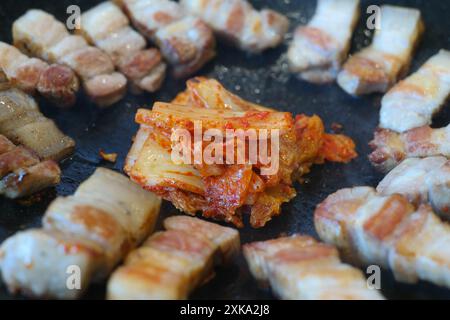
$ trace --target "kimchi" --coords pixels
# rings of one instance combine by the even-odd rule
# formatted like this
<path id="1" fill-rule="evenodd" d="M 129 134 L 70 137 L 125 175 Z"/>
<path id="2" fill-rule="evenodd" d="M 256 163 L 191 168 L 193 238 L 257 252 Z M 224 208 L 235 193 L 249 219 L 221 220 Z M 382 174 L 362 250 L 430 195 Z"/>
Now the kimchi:
<path id="1" fill-rule="evenodd" d="M 135 119 L 140 127 L 126 160 L 124 171 L 145 189 L 156 193 L 187 214 L 194 215 L 200 212 L 206 217 L 231 223 L 238 227 L 243 227 L 243 217 L 248 213 L 251 226 L 257 228 L 262 227 L 275 216 L 280 214 L 282 204 L 291 200 L 296 194 L 293 183 L 307 173 L 313 164 L 330 161 L 346 163 L 357 156 L 353 140 L 343 135 L 325 134 L 324 124 L 318 116 L 301 115 L 294 117 L 291 113 L 278 111 L 251 103 L 229 92 L 215 79 L 195 78 L 188 81 L 186 91 L 182 92 L 170 103 L 155 102 L 152 110 L 139 109 Z"/>

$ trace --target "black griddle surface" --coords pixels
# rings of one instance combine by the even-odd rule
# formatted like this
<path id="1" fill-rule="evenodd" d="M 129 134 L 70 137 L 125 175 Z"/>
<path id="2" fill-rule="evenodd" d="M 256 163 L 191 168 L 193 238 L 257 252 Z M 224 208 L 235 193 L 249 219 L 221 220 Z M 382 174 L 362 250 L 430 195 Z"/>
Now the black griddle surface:
<path id="1" fill-rule="evenodd" d="M 341 188 L 365 185 L 375 186 L 383 177 L 372 168 L 367 158 L 370 151 L 368 145 L 378 121 L 381 94 L 355 98 L 348 95 L 335 84 L 319 86 L 302 82 L 289 74 L 285 60 L 286 44 L 257 56 L 248 55 L 231 47 L 219 44 L 217 58 L 197 74 L 215 78 L 235 93 L 251 101 L 294 113 L 318 114 L 324 121 L 328 130 L 333 122 L 344 125 L 344 132 L 355 140 L 359 157 L 348 165 L 334 164 L 329 163 L 322 166 L 316 166 L 308 176 L 305 184 L 296 186 L 299 196 L 283 207 L 282 215 L 275 218 L 263 229 L 255 230 L 248 227 L 240 230 L 242 242 L 271 239 L 282 234 L 303 233 L 317 236 L 314 230 L 312 217 L 315 206 L 330 194 Z M 184 82 L 168 77 L 159 93 L 135 96 L 129 93 L 123 100 L 106 110 L 99 110 L 81 93 L 75 107 L 70 110 L 61 110 L 48 105 L 43 99 L 39 100 L 42 111 L 56 122 L 65 133 L 75 139 L 77 146 L 75 155 L 61 165 L 63 171 L 62 182 L 53 192 L 49 192 L 40 203 L 27 206 L 0 198 L 0 242 L 17 231 L 40 225 L 40 220 L 48 205 L 56 195 L 70 195 L 99 165 L 121 171 L 132 137 L 138 130 L 133 118 L 138 107 L 151 107 L 155 101 L 170 101 L 180 91 L 184 89 Z M 422 12 L 427 30 L 414 58 L 411 72 L 442 48 L 450 49 L 450 1 L 435 0 L 393 1 L 363 1 L 363 10 L 359 25 L 353 37 L 352 53 L 371 42 L 371 33 L 364 27 L 367 16 L 364 12 L 368 5 L 389 3 L 419 8 Z M 192 299 L 273 299 L 270 291 L 258 289 L 248 270 L 242 255 L 233 267 L 218 270 L 215 278 L 192 295 Z M 0 5 L 0 40 L 11 43 L 11 28 L 13 21 L 31 8 L 39 8 L 54 14 L 60 21 L 67 18 L 66 7 L 76 3 L 84 11 L 101 2 L 97 0 L 65 0 L 61 1 L 13 0 L 1 0 Z M 390 272 L 382 272 L 382 293 L 389 299 L 450 299 L 450 291 L 427 283 L 408 285 L 395 282 Z M 301 23 L 306 23 L 315 11 L 316 0 L 286 0 L 282 1 L 256 0 L 251 2 L 258 8 L 266 6 L 287 14 L 291 21 L 291 29 Z M 100 160 L 98 153 L 101 148 L 108 152 L 117 152 L 120 159 L 114 164 L 109 164 Z M 106 289 L 102 286 L 92 286 L 85 298 L 104 299 Z M 159 221 L 170 215 L 179 213 L 168 203 L 164 203 Z M 445 126 L 450 118 L 449 112 L 444 111 L 435 121 L 435 126 Z M 4 287 L 0 283 L 0 299 L 12 299 Z"/>

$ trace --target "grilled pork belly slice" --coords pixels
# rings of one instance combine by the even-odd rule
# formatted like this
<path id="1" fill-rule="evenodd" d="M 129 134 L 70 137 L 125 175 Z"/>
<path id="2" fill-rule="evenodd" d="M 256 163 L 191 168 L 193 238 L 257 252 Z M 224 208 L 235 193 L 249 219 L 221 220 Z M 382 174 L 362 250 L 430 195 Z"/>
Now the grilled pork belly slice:
<path id="1" fill-rule="evenodd" d="M 106 213 L 105 221 L 100 223 L 106 230 L 113 227 L 113 223 L 107 223 L 107 220 L 112 220 L 116 222 L 118 230 L 104 233 L 113 237 L 112 239 L 104 238 L 107 244 L 112 245 L 115 237 L 120 237 L 111 256 L 118 258 L 112 262 L 112 266 L 122 259 L 125 254 L 135 246 L 143 241 L 154 228 L 157 220 L 159 209 L 162 201 L 154 195 L 143 190 L 137 185 L 131 182 L 127 178 L 120 174 L 104 168 L 98 168 L 90 178 L 85 181 L 79 186 L 74 195 L 74 204 L 76 209 L 77 203 L 88 208 L 96 208 L 102 216 L 102 212 Z M 64 217 L 56 212 L 56 219 L 60 219 L 64 220 Z M 75 227 L 72 222 L 68 220 L 67 227 Z M 52 216 L 51 206 L 47 211 L 47 215 Z M 65 209 L 65 214 L 70 215 L 69 211 Z M 101 219 L 92 219 L 94 222 Z M 89 217 L 89 209 L 87 214 Z"/>
<path id="2" fill-rule="evenodd" d="M 124 176 L 100 167 L 90 178 L 81 185 L 73 197 L 58 198 L 50 205 L 43 219 L 43 229 L 25 232 L 26 237 L 20 233 L 7 240 L 0 250 L 0 266 L 4 281 L 13 292 L 20 292 L 37 297 L 49 297 L 63 299 L 79 298 L 83 292 L 79 290 L 71 291 L 67 289 L 66 281 L 69 276 L 66 272 L 65 262 L 69 261 L 80 267 L 83 274 L 82 285 L 83 290 L 93 281 L 104 279 L 118 262 L 152 232 L 158 215 L 161 202 L 160 198 L 141 189 Z M 36 287 L 32 279 L 37 273 L 43 273 Z M 16 268 L 20 268 L 19 279 L 11 272 Z M 15 254 L 18 248 L 24 248 L 25 253 Z M 66 276 L 62 282 L 60 274 Z M 36 250 L 29 242 L 36 244 Z"/>
<path id="3" fill-rule="evenodd" d="M 450 227 L 447 223 L 443 223 L 433 212 L 430 206 L 426 205 L 421 205 L 398 230 L 397 240 L 389 255 L 389 263 L 397 279 L 400 281 L 408 283 L 415 283 L 420 280 L 424 280 L 441 286 L 450 287 L 450 272 L 449 268 L 450 256 L 449 248 L 445 245 L 450 239 Z"/>
<path id="4" fill-rule="evenodd" d="M 320 237 L 326 241 L 353 253 L 364 264 L 376 264 L 392 270 L 397 280 L 410 283 L 415 283 L 420 279 L 444 286 L 450 287 L 448 263 L 450 255 L 444 243 L 449 240 L 450 232 L 450 226 L 438 219 L 429 205 L 422 205 L 416 210 L 405 197 L 397 194 L 388 196 L 382 196 L 376 193 L 372 188 L 363 188 L 343 189 L 330 196 L 318 206 L 315 212 L 315 225 Z"/>
<path id="5" fill-rule="evenodd" d="M 187 299 L 189 293 L 212 276 L 214 245 L 205 238 L 201 238 L 183 231 L 166 231 L 154 234 L 146 241 L 142 247 L 131 253 L 125 265 L 114 272 L 108 283 L 108 299 L 131 299 L 148 300 L 163 299 L 174 300 Z"/>
<path id="6" fill-rule="evenodd" d="M 450 125 L 444 128 L 436 129 L 426 126 L 407 131 L 403 133 L 399 133 L 385 129 L 378 129 L 375 131 L 374 138 L 369 144 L 373 151 L 369 156 L 371 163 L 379 170 L 383 172 L 388 172 L 394 168 L 406 158 L 421 158 L 439 156 L 450 157 L 450 150 L 448 141 L 450 141 Z"/>
<path id="7" fill-rule="evenodd" d="M 139 243 L 147 237 L 150 231 L 154 229 L 158 215 L 159 209 L 161 204 L 161 200 L 153 194 L 145 191 L 139 186 L 121 174 L 115 172 L 104 168 L 98 168 L 92 176 L 80 185 L 75 194 L 76 198 L 87 199 L 102 199 L 115 204 L 125 209 L 127 222 L 126 228 L 132 236 L 134 242 Z M 114 195 L 111 199 L 105 199 L 105 194 Z"/>
<path id="8" fill-rule="evenodd" d="M 106 1 L 83 13 L 81 17 L 81 28 L 79 32 L 86 37 L 88 41 L 109 54 L 110 58 L 122 73 L 131 81 L 133 85 L 139 89 L 154 92 L 160 88 L 164 79 L 166 66 L 158 50 L 153 48 L 145 51 L 146 42 L 143 37 L 129 26 L 129 21 L 125 14 L 112 2 Z"/>
<path id="9" fill-rule="evenodd" d="M 33 149 L 40 157 L 44 159 L 61 160 L 66 158 L 72 154 L 75 148 L 75 142 L 69 137 L 63 134 L 52 120 L 46 118 L 46 120 L 26 125 L 21 128 L 16 129 L 14 135 L 11 136 L 12 140 L 29 147 Z"/>
<path id="10" fill-rule="evenodd" d="M 55 105 L 66 108 L 74 105 L 76 101 L 76 95 L 79 89 L 79 81 L 73 70 L 63 65 L 57 64 L 51 64 L 41 75 L 37 87 L 37 91 L 43 96 L 51 101 Z"/>
<path id="11" fill-rule="evenodd" d="M 412 158 L 406 159 L 386 175 L 384 179 L 379 183 L 376 189 L 381 195 L 401 194 L 408 198 L 409 201 L 415 204 L 425 203 L 429 201 L 429 193 L 428 187 L 425 181 L 430 172 L 443 166 L 448 160 L 444 157 L 429 157 L 427 158 Z"/>
<path id="12" fill-rule="evenodd" d="M 150 40 L 158 45 L 164 58 L 172 65 L 174 77 L 186 77 L 197 71 L 210 60 L 215 56 L 215 40 L 212 30 L 201 20 L 187 14 L 177 2 L 166 0 L 116 0 L 115 3 L 119 5 L 129 17 L 133 25 L 145 36 Z"/>
<path id="13" fill-rule="evenodd" d="M 368 199 L 374 195 L 375 189 L 368 187 L 357 187 L 359 188 L 344 189 L 337 192 L 330 196 L 320 204 L 316 208 L 314 215 L 315 228 L 320 237 L 324 242 L 336 245 L 347 259 L 354 262 L 359 262 L 358 256 L 352 249 L 350 236 L 347 230 L 347 226 L 345 222 L 354 215 L 356 210 Z"/>
<path id="14" fill-rule="evenodd" d="M 207 281 L 213 276 L 214 258 L 218 255 L 221 259 L 215 262 L 221 265 L 229 263 L 238 253 L 240 246 L 239 236 L 236 230 L 224 227 L 195 218 L 178 216 L 168 218 L 163 223 L 168 231 L 158 232 L 147 239 L 141 247 L 131 252 L 125 260 L 125 264 L 114 272 L 108 283 L 107 295 L 109 299 L 136 299 L 143 300 L 166 299 L 186 299 L 193 290 Z"/>
<path id="15" fill-rule="evenodd" d="M 398 132 L 404 132 L 421 126 L 431 125 L 432 117 L 439 112 L 442 106 L 447 100 L 450 94 L 450 51 L 442 50 L 439 53 L 432 57 L 415 73 L 399 83 L 395 86 L 383 97 L 382 106 L 380 113 L 380 127 Z"/>
<path id="16" fill-rule="evenodd" d="M 42 162 L 36 153 L 22 146 L 16 146 L 8 139 L 4 136 L 0 134 L 0 194 L 12 199 L 24 197 L 52 186 L 57 185 L 60 181 L 60 176 L 61 172 L 57 163 L 51 160 Z"/>
<path id="17" fill-rule="evenodd" d="M 358 95 L 367 94 L 375 92 L 385 92 L 407 73 L 414 50 L 418 43 L 421 35 L 424 29 L 420 11 L 416 9 L 386 5 L 382 5 L 380 15 L 380 29 L 376 31 L 374 38 L 370 46 L 351 56 L 345 64 L 337 79 L 339 85 L 348 93 L 354 95 Z"/>
<path id="18" fill-rule="evenodd" d="M 377 291 L 373 289 L 369 289 L 366 279 L 361 271 L 351 266 L 335 260 L 334 255 L 335 248 L 317 247 L 309 249 L 302 249 L 306 252 L 291 251 L 281 252 L 271 259 L 271 271 L 272 287 L 276 295 L 284 299 L 328 300 L 384 300 L 383 296 Z M 309 261 L 309 254 L 316 256 L 313 261 Z"/>
<path id="19" fill-rule="evenodd" d="M 59 22 L 51 15 L 41 10 L 33 9 L 28 11 L 13 23 L 13 34 L 14 44 L 22 51 L 41 58 L 52 63 L 59 63 L 67 66 L 73 69 L 82 80 L 84 88 L 93 101 L 100 106 L 107 106 L 116 102 L 124 96 L 126 89 L 126 78 L 120 73 L 114 72 L 114 65 L 109 56 L 104 52 L 94 47 L 90 46 L 79 36 L 70 35 L 63 23 Z"/>
<path id="20" fill-rule="evenodd" d="M 389 267 L 388 256 L 389 250 L 394 244 L 395 239 L 394 235 L 395 231 L 405 218 L 414 212 L 414 208 L 402 195 L 379 196 L 373 188 L 367 187 L 357 187 L 340 190 L 326 198 L 316 209 L 314 215 L 315 228 L 321 239 L 327 243 L 336 245 L 347 259 L 359 264 L 374 263 L 384 267 Z"/>
<path id="21" fill-rule="evenodd" d="M 11 84 L 28 93 L 33 94 L 37 91 L 56 105 L 62 107 L 70 107 L 76 102 L 76 94 L 79 88 L 79 82 L 74 72 L 69 68 L 65 66 L 57 64 L 48 65 L 46 62 L 36 58 L 30 58 L 23 54 L 17 48 L 0 41 L 0 71 L 4 73 Z"/>
<path id="22" fill-rule="evenodd" d="M 173 75 L 178 78 L 183 78 L 193 74 L 200 69 L 215 56 L 215 40 L 211 30 L 202 20 L 194 17 L 187 16 L 160 29 L 155 33 L 154 38 L 161 50 L 161 52 L 167 60 L 173 67 Z"/>
<path id="23" fill-rule="evenodd" d="M 347 57 L 350 46 L 351 37 L 359 17 L 359 0 L 319 0 L 317 6 L 315 15 L 307 25 L 298 27 L 295 32 L 294 39 L 288 51 L 288 57 L 291 71 L 297 74 L 300 78 L 313 83 L 324 83 L 331 82 L 335 80 L 343 62 Z"/>
<path id="24" fill-rule="evenodd" d="M 450 162 L 444 157 L 429 157 L 424 159 L 416 158 L 406 159 L 394 169 L 381 181 L 377 187 L 377 191 L 382 195 L 388 195 L 397 193 L 405 196 L 413 203 L 417 206 L 422 203 L 431 203 L 435 212 L 444 217 L 449 217 L 450 211 Z"/>
<path id="25" fill-rule="evenodd" d="M 265 241 L 251 243 L 243 246 L 243 252 L 250 270 L 253 276 L 261 285 L 269 285 L 269 271 L 267 265 L 266 258 L 276 254 L 278 252 L 311 245 L 317 242 L 315 240 L 307 236 L 294 235 L 290 237 L 282 237 L 282 238 Z"/>
<path id="26" fill-rule="evenodd" d="M 125 95 L 126 87 L 126 78 L 122 74 L 117 72 L 114 72 L 110 74 L 105 74 L 96 76 L 84 82 L 83 85 L 86 92 L 97 105 L 101 107 L 106 107 L 111 105 L 115 103 L 121 99 Z"/>
<path id="27" fill-rule="evenodd" d="M 15 199 L 25 197 L 49 187 L 58 185 L 60 181 L 61 171 L 57 163 L 51 160 L 44 161 L 29 167 L 24 168 L 20 168 L 5 176 L 0 182 L 0 193 L 11 199 Z"/>
<path id="28" fill-rule="evenodd" d="M 32 229 L 19 232 L 2 243 L 0 250 L 0 267 L 3 280 L 11 293 L 21 293 L 30 297 L 41 298 L 75 299 L 80 297 L 88 287 L 91 278 L 102 258 L 102 250 L 94 243 L 59 232 L 40 229 Z M 68 289 L 69 277 L 74 270 L 72 266 L 79 266 L 81 289 Z"/>
<path id="29" fill-rule="evenodd" d="M 49 159 L 58 161 L 65 158 L 71 154 L 75 147 L 75 143 L 70 137 L 66 136 L 60 131 L 52 120 L 48 119 L 40 112 L 37 104 L 34 99 L 19 90 L 13 88 L 0 91 L 0 103 L 7 107 L 0 109 L 0 132 L 13 142 L 17 144 L 23 145 L 36 152 L 40 158 L 45 160 Z"/>
<path id="30" fill-rule="evenodd" d="M 279 13 L 270 9 L 256 10 L 248 1 L 242 0 L 212 0 L 208 1 L 196 0 L 182 0 L 180 3 L 188 12 L 200 18 L 204 21 L 217 33 L 232 43 L 240 49 L 254 53 L 259 53 L 270 48 L 277 47 L 283 40 L 289 26 L 289 21 L 286 17 Z"/>
<path id="31" fill-rule="evenodd" d="M 209 280 L 213 276 L 214 256 L 217 248 L 212 241 L 205 237 L 199 237 L 194 235 L 187 231 L 175 230 L 168 230 L 166 231 L 156 233 L 144 242 L 144 247 L 149 247 L 163 252 L 170 253 L 178 257 L 181 257 L 189 260 L 189 265 L 191 277 L 190 278 L 192 282 L 188 287 L 193 288 L 197 287 Z"/>
<path id="32" fill-rule="evenodd" d="M 24 91 L 31 94 L 35 93 L 40 76 L 47 67 L 48 69 L 48 64 L 40 59 L 30 58 L 22 53 L 16 48 L 4 42 L 0 42 L 0 71 L 4 74 L 11 84 Z"/>
<path id="33" fill-rule="evenodd" d="M 53 201 L 47 210 L 43 219 L 43 227 L 47 230 L 53 230 L 76 237 L 89 240 L 99 245 L 105 258 L 105 266 L 101 268 L 98 272 L 104 275 L 109 274 L 113 268 L 131 248 L 131 240 L 120 220 L 120 216 L 124 212 L 106 211 L 83 202 L 83 197 L 79 200 L 75 197 L 60 197 Z"/>
<path id="34" fill-rule="evenodd" d="M 88 80 L 93 78 L 98 75 L 111 74 L 114 70 L 114 66 L 107 54 L 97 48 L 89 46 L 67 54 L 61 58 L 64 62 L 66 64 L 72 68 L 77 68 L 77 71 L 81 78 Z"/>
<path id="35" fill-rule="evenodd" d="M 186 271 L 180 271 L 178 268 L 174 271 L 167 271 L 172 268 L 166 266 L 162 267 L 154 266 L 155 261 L 133 264 L 118 268 L 111 277 L 108 283 L 107 299 L 112 300 L 186 300 L 188 289 L 185 275 Z M 172 264 L 178 259 L 171 256 L 166 262 Z M 158 254 L 162 254 L 160 251 Z"/>
<path id="36" fill-rule="evenodd" d="M 240 240 L 238 231 L 234 229 L 226 227 L 223 227 L 217 224 L 209 222 L 196 218 L 184 216 L 173 216 L 164 220 L 164 227 L 168 230 L 178 230 L 188 232 L 208 239 L 217 246 L 219 253 L 219 264 L 228 264 L 236 258 L 240 250 Z"/>
<path id="37" fill-rule="evenodd" d="M 276 295 L 283 299 L 340 300 L 379 300 L 384 298 L 375 290 L 368 289 L 365 277 L 361 271 L 341 262 L 337 250 L 332 246 L 320 243 L 307 236 L 295 235 L 291 237 L 284 237 L 272 240 L 252 243 L 244 245 L 244 255 L 250 267 L 252 274 L 259 280 L 269 282 Z"/>

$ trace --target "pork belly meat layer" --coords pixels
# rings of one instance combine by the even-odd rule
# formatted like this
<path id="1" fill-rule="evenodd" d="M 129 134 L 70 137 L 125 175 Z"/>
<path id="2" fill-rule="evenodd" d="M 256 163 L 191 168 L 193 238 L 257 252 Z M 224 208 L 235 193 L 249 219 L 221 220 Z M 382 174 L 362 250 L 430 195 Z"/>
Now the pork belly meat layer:
<path id="1" fill-rule="evenodd" d="M 129 254 L 125 260 L 125 264 L 114 272 L 108 283 L 107 295 L 108 299 L 119 300 L 135 299 L 140 300 L 154 300 L 165 299 L 169 300 L 186 299 L 192 291 L 210 279 L 213 275 L 214 264 L 223 264 L 230 263 L 238 254 L 240 247 L 239 235 L 237 231 L 195 218 L 189 217 L 170 217 L 162 223 L 168 230 L 156 233 L 146 240 L 143 245 Z"/>
<path id="2" fill-rule="evenodd" d="M 247 51 L 254 53 L 259 53 L 267 49 L 277 47 L 283 40 L 289 26 L 289 21 L 286 17 L 279 13 L 270 9 L 256 10 L 248 1 L 242 0 L 212 0 L 208 1 L 198 0 L 182 0 L 180 3 L 186 11 L 200 18 L 204 21 L 217 33 L 241 49 Z"/>
<path id="3" fill-rule="evenodd" d="M 301 300 L 380 300 L 384 298 L 375 290 L 369 289 L 363 273 L 359 270 L 341 262 L 337 250 L 332 246 L 320 243 L 308 236 L 295 235 L 290 237 L 286 237 L 260 242 L 256 242 L 244 245 L 244 254 L 253 276 L 261 282 L 269 283 L 276 295 L 282 299 Z"/>
<path id="4" fill-rule="evenodd" d="M 85 36 L 88 41 L 99 48 L 108 53 L 114 63 L 118 68 L 132 83 L 137 89 L 154 92 L 160 88 L 165 77 L 166 66 L 162 59 L 160 52 L 154 48 L 146 49 L 146 41 L 141 35 L 130 27 L 128 18 L 115 3 L 106 1 L 83 13 L 81 17 L 81 28 L 78 32 Z"/>
<path id="5" fill-rule="evenodd" d="M 351 37 L 359 17 L 359 0 L 319 0 L 317 6 L 315 15 L 307 25 L 298 27 L 295 32 L 293 41 L 288 52 L 288 57 L 291 71 L 297 74 L 301 79 L 315 83 L 324 83 L 331 82 L 335 80 L 343 62 L 347 57 L 350 46 Z"/>
<path id="6" fill-rule="evenodd" d="M 361 95 L 376 92 L 385 92 L 407 73 L 415 47 L 417 46 L 424 29 L 420 11 L 416 9 L 386 5 L 382 5 L 380 15 L 380 29 L 376 31 L 371 45 L 363 49 L 350 57 L 344 65 L 342 70 L 338 76 L 337 83 L 348 93 L 354 95 Z"/>
<path id="7" fill-rule="evenodd" d="M 422 158 L 436 156 L 450 157 L 450 126 L 443 128 L 435 129 L 425 126 L 400 133 L 385 129 L 378 129 L 375 131 L 374 138 L 369 144 L 373 151 L 369 156 L 371 163 L 378 169 L 383 172 L 388 172 L 394 168 L 405 159 L 410 158 Z"/>
<path id="8" fill-rule="evenodd" d="M 79 82 L 74 72 L 69 68 L 65 66 L 57 64 L 50 65 L 40 59 L 27 57 L 16 48 L 3 42 L 0 42 L 0 73 L 3 73 L 10 84 L 30 94 L 38 92 L 56 105 L 62 107 L 70 107 L 76 102 L 76 94 L 79 88 Z"/>
<path id="9" fill-rule="evenodd" d="M 334 244 L 353 260 L 363 264 L 376 264 L 392 270 L 397 280 L 408 283 L 415 283 L 420 280 L 428 281 L 438 285 L 450 287 L 450 273 L 449 266 L 450 252 L 447 245 L 450 235 L 450 226 L 439 219 L 428 205 L 422 205 L 417 209 L 404 197 L 398 194 L 383 196 L 376 193 L 374 189 L 365 187 L 358 187 L 351 189 L 343 189 L 331 195 L 317 207 L 314 216 L 316 229 L 322 239 L 328 243 Z"/>
<path id="10" fill-rule="evenodd" d="M 86 41 L 80 36 L 72 35 L 67 31 L 65 25 L 57 20 L 51 15 L 41 10 L 31 9 L 13 23 L 13 38 L 15 46 L 24 52 L 38 57 L 49 62 L 62 64 L 67 66 L 75 71 L 82 81 L 86 92 L 94 102 L 100 106 L 108 106 L 118 101 L 124 96 L 126 89 L 126 79 L 121 73 L 115 72 L 114 65 L 110 58 L 106 53 L 99 49 L 88 45 Z"/>
<path id="11" fill-rule="evenodd" d="M 450 94 L 450 51 L 442 50 L 440 52 L 429 59 L 418 71 L 396 85 L 383 97 L 382 106 L 380 113 L 380 127 L 398 132 L 404 132 L 416 128 L 424 126 L 431 125 L 432 119 L 435 114 L 439 112 L 444 103 L 447 101 Z"/>
<path id="12" fill-rule="evenodd" d="M 44 216 L 42 229 L 20 232 L 6 240 L 0 248 L 0 269 L 5 283 L 12 293 L 20 292 L 33 297 L 43 298 L 74 299 L 80 297 L 92 281 L 104 280 L 118 263 L 135 247 L 153 231 L 159 212 L 161 201 L 158 197 L 143 190 L 121 174 L 99 167 L 90 178 L 81 184 L 74 196 L 57 198 L 49 207 Z M 67 286 L 68 271 L 67 266 L 77 265 L 82 275 L 80 290 L 71 290 Z M 39 281 L 34 281 L 34 277 L 39 277 Z"/>

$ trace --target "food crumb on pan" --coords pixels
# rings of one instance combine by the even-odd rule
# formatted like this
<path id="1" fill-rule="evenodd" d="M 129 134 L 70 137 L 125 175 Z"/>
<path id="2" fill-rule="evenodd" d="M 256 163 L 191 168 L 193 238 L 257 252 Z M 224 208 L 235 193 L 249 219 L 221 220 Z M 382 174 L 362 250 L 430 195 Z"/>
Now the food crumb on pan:
<path id="1" fill-rule="evenodd" d="M 342 124 L 334 122 L 331 125 L 331 129 L 334 133 L 338 134 L 336 133 L 340 133 L 342 132 L 344 128 Z"/>
<path id="2" fill-rule="evenodd" d="M 100 157 L 104 160 L 110 162 L 115 163 L 117 159 L 118 154 L 116 153 L 107 153 L 102 149 L 100 149 L 99 152 Z"/>

